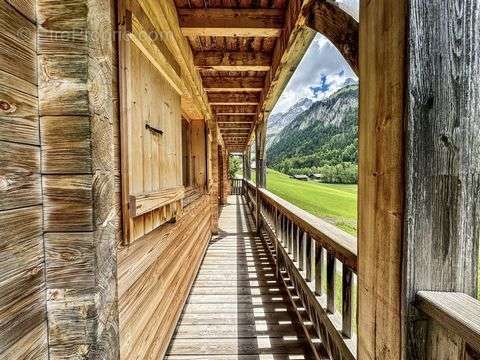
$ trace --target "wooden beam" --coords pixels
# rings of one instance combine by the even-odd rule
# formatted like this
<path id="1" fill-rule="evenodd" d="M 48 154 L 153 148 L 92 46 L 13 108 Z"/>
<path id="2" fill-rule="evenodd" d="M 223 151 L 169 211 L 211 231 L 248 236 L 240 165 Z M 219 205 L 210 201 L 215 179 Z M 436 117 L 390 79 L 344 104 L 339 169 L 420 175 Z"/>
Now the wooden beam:
<path id="1" fill-rule="evenodd" d="M 307 22 L 308 26 L 327 37 L 337 48 L 356 74 L 359 75 L 359 23 L 355 19 L 336 4 L 323 0 L 315 2 Z"/>
<path id="2" fill-rule="evenodd" d="M 227 116 L 230 115 L 232 116 L 237 115 L 248 115 L 253 116 L 257 114 L 257 106 L 255 105 L 216 105 L 212 106 L 212 112 L 218 116 L 223 115 Z"/>
<path id="3" fill-rule="evenodd" d="M 197 52 L 194 56 L 194 60 L 195 66 L 202 68 L 218 70 L 219 71 L 267 71 L 270 69 L 271 61 L 271 54 L 264 52 L 255 52 L 239 51 L 235 52 L 213 51 L 206 51 L 204 52 Z"/>
<path id="4" fill-rule="evenodd" d="M 208 76 L 204 76 L 203 79 L 203 85 L 206 91 L 241 91 L 262 92 L 264 85 L 264 78 L 260 77 L 248 77 Z"/>
<path id="5" fill-rule="evenodd" d="M 217 115 L 216 118 L 218 123 L 246 123 L 253 124 L 255 121 L 256 116 L 246 115 L 230 115 L 226 116 L 222 115 Z"/>
<path id="6" fill-rule="evenodd" d="M 361 1 L 360 38 L 360 65 L 359 175 L 358 290 L 359 301 L 358 320 L 358 358 L 371 360 L 392 359 L 401 359 L 402 329 L 401 295 L 402 291 L 402 233 L 405 228 L 403 220 L 404 178 L 403 148 L 404 140 L 404 101 L 406 72 L 405 64 L 407 1 L 376 1 Z"/>
<path id="7" fill-rule="evenodd" d="M 223 124 L 219 124 L 219 126 L 220 130 L 227 129 L 251 129 L 253 124 L 254 123 L 221 123 Z"/>
<path id="8" fill-rule="evenodd" d="M 215 8 L 207 9 L 178 9 L 178 17 L 182 31 L 185 36 L 212 36 L 235 37 L 276 37 L 280 36 L 283 26 L 284 18 L 284 11 L 281 9 L 237 9 Z"/>
<path id="9" fill-rule="evenodd" d="M 227 92 L 210 92 L 208 95 L 209 104 L 214 105 L 257 105 L 259 102 L 259 93 L 249 93 L 243 92 L 239 93 Z"/>

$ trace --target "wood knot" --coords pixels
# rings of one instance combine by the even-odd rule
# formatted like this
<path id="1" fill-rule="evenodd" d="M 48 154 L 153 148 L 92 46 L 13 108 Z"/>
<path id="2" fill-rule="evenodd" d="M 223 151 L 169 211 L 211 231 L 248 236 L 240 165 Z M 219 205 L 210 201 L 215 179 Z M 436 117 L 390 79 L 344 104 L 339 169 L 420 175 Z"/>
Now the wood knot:
<path id="1" fill-rule="evenodd" d="M 0 100 L 0 110 L 3 112 L 8 113 L 12 113 L 16 111 L 16 106 L 15 106 L 7 101 L 5 100 Z"/>

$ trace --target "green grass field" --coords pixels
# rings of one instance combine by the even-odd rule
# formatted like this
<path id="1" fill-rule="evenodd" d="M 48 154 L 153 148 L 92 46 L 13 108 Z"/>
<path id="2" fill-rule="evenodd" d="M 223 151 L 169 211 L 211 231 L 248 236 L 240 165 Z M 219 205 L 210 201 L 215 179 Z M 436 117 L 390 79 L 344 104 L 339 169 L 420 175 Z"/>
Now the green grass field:
<path id="1" fill-rule="evenodd" d="M 293 179 L 288 176 L 273 170 L 267 169 L 267 189 L 277 195 L 295 205 L 331 223 L 349 233 L 356 236 L 357 228 L 357 185 L 325 184 L 314 181 L 308 181 L 306 182 Z"/>

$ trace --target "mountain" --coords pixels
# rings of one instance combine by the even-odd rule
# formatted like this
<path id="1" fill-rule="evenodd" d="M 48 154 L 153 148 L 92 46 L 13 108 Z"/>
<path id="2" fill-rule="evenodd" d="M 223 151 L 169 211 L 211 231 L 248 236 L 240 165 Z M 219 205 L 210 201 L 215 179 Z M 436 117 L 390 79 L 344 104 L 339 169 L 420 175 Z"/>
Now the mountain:
<path id="1" fill-rule="evenodd" d="M 350 182 L 357 179 L 352 171 L 356 171 L 358 136 L 358 84 L 345 86 L 329 97 L 315 103 L 299 114 L 276 135 L 275 140 L 267 150 L 267 166 L 288 174 L 303 174 L 339 172 L 343 172 L 343 169 L 348 169 Z"/>
<path id="2" fill-rule="evenodd" d="M 276 113 L 270 116 L 268 120 L 267 131 L 267 149 L 276 142 L 277 135 L 299 115 L 308 110 L 313 103 L 313 101 L 309 99 L 302 99 L 287 111 L 284 113 Z"/>

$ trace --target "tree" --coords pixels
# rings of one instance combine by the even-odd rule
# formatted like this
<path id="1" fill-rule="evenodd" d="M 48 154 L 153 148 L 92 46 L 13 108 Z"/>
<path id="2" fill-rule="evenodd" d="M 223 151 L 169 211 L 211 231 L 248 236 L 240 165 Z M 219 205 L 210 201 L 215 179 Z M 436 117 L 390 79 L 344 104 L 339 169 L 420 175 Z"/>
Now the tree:
<path id="1" fill-rule="evenodd" d="M 229 161 L 229 176 L 230 178 L 234 178 L 238 175 L 240 174 L 241 168 L 241 161 L 239 157 L 237 156 L 230 156 Z"/>

